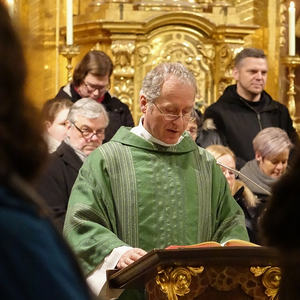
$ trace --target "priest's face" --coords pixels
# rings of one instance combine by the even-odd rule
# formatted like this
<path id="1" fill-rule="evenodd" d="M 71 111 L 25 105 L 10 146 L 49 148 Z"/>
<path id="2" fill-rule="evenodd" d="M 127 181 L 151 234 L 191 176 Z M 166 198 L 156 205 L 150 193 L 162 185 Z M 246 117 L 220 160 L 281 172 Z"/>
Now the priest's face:
<path id="1" fill-rule="evenodd" d="M 141 96 L 141 108 L 144 115 L 144 121 L 143 125 L 145 128 L 152 136 L 161 141 L 168 144 L 176 144 L 180 137 L 187 127 L 194 104 L 195 94 L 195 90 L 193 86 L 188 83 L 181 82 L 175 77 L 171 77 L 162 85 L 161 95 L 156 99 L 154 103 L 148 102 L 144 96 Z"/>

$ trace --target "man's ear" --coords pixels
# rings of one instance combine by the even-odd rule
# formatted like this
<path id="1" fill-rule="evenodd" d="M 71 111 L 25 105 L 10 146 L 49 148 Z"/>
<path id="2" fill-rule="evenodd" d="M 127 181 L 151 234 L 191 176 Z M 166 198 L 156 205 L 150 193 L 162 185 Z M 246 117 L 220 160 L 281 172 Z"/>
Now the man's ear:
<path id="1" fill-rule="evenodd" d="M 259 162 L 263 161 L 262 160 L 262 154 L 261 156 L 260 152 L 256 152 L 255 155 L 255 159 Z"/>
<path id="2" fill-rule="evenodd" d="M 146 113 L 147 105 L 148 102 L 147 101 L 144 95 L 141 95 L 140 98 L 140 105 L 141 111 L 144 115 Z"/>
<path id="3" fill-rule="evenodd" d="M 72 124 L 69 120 L 66 120 L 65 122 L 65 126 L 67 129 L 68 130 L 71 128 Z"/>
<path id="4" fill-rule="evenodd" d="M 239 69 L 236 67 L 235 66 L 232 72 L 233 77 L 235 80 L 236 81 L 240 80 L 239 79 Z"/>

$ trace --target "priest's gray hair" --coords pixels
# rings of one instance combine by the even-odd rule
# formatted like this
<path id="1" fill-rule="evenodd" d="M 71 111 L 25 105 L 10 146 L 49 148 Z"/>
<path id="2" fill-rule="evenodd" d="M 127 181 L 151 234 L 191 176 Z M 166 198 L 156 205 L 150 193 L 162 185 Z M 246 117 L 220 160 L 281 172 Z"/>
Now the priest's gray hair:
<path id="1" fill-rule="evenodd" d="M 76 116 L 80 115 L 81 116 L 90 119 L 94 119 L 99 117 L 102 116 L 105 118 L 107 125 L 109 121 L 109 119 L 108 115 L 103 105 L 97 102 L 97 101 L 90 98 L 82 98 L 74 103 L 71 107 L 67 118 L 69 121 L 74 123 L 76 120 Z"/>
<path id="2" fill-rule="evenodd" d="M 253 140 L 253 148 L 255 153 L 258 152 L 264 158 L 276 157 L 277 156 L 286 150 L 290 150 L 293 146 L 293 145 L 285 131 L 277 127 L 269 127 L 260 131 Z"/>
<path id="3" fill-rule="evenodd" d="M 147 73 L 143 81 L 142 86 L 140 93 L 140 96 L 144 96 L 148 102 L 153 103 L 161 94 L 162 87 L 164 83 L 171 77 L 175 77 L 180 81 L 184 83 L 190 84 L 195 90 L 195 96 L 197 92 L 197 85 L 195 77 L 191 71 L 182 64 L 177 62 L 169 63 L 162 63 L 155 67 L 154 69 Z"/>

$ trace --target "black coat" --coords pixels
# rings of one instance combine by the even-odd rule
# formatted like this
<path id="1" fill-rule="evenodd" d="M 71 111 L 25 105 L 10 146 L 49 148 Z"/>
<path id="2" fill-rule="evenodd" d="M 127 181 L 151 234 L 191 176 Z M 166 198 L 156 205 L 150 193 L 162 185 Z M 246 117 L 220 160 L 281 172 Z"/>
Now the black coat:
<path id="1" fill-rule="evenodd" d="M 231 85 L 225 89 L 223 94 L 216 103 L 213 104 L 206 109 L 204 117 L 205 119 L 212 118 L 221 137 L 224 145 L 226 145 L 233 150 L 238 159 L 239 167 L 240 167 L 247 161 L 254 159 L 254 152 L 252 144 L 252 140 L 257 134 L 261 130 L 268 127 L 278 127 L 286 131 L 293 143 L 298 143 L 298 136 L 294 128 L 287 108 L 282 104 L 274 100 L 264 91 L 262 92 L 261 101 L 261 106 L 258 112 L 236 93 L 236 85 Z"/>
<path id="2" fill-rule="evenodd" d="M 37 190 L 44 199 L 51 210 L 51 215 L 53 220 L 59 231 L 62 231 L 69 198 L 73 185 L 77 177 L 79 170 L 83 163 L 82 161 L 71 147 L 65 143 L 63 141 L 54 153 L 50 154 L 50 160 L 48 166 L 47 166 L 37 184 Z"/>
<path id="3" fill-rule="evenodd" d="M 103 142 L 104 143 L 110 140 L 117 131 L 121 126 L 132 127 L 134 126 L 133 118 L 127 105 L 122 102 L 117 98 L 112 96 L 107 92 L 105 93 L 104 99 L 101 103 L 105 108 L 108 113 L 109 117 L 109 123 L 106 129 L 105 134 L 105 138 Z M 76 91 L 71 83 L 61 88 L 55 98 L 58 99 L 64 98 L 71 99 L 72 102 L 76 102 L 78 100 L 82 98 Z"/>

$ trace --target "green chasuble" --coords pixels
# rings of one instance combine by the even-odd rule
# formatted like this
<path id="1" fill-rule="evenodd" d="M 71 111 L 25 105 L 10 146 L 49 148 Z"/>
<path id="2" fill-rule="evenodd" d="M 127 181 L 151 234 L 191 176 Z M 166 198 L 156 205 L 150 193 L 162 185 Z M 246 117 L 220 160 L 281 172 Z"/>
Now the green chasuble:
<path id="1" fill-rule="evenodd" d="M 172 244 L 181 245 L 193 244 L 210 240 L 216 241 L 221 243 L 232 238 L 236 239 L 249 240 L 246 232 L 243 212 L 231 195 L 226 180 L 214 159 L 209 153 L 195 144 L 188 134 L 184 135 L 183 140 L 175 146 L 165 147 L 147 141 L 131 132 L 129 128 L 121 127 L 111 141 L 101 146 L 88 156 L 80 171 L 71 193 L 64 229 L 64 233 L 78 257 L 86 275 L 92 272 L 113 249 L 117 247 L 127 245 L 141 248 L 148 251 L 154 248 L 163 248 Z"/>

